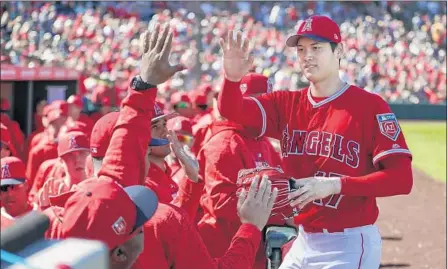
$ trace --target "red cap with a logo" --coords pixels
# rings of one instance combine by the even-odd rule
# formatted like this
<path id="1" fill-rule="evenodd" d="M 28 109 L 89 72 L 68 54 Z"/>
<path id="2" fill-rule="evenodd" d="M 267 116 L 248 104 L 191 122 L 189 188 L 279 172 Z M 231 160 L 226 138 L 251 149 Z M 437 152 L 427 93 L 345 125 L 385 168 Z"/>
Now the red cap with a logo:
<path id="1" fill-rule="evenodd" d="M 153 117 L 151 121 L 152 123 L 159 120 L 163 119 L 167 120 L 166 121 L 179 115 L 177 112 L 166 113 L 166 115 L 162 109 L 163 105 L 161 103 L 157 102 L 156 102 L 154 106 Z"/>
<path id="2" fill-rule="evenodd" d="M 60 157 L 71 152 L 78 151 L 90 151 L 88 137 L 83 132 L 71 131 L 73 132 L 68 132 L 60 136 L 59 135 L 58 148 L 58 156 Z"/>
<path id="3" fill-rule="evenodd" d="M 267 77 L 263 75 L 255 73 L 249 73 L 242 78 L 240 84 L 240 89 L 243 95 L 246 96 L 268 93 L 272 91 L 273 85 L 270 79 Z"/>
<path id="4" fill-rule="evenodd" d="M 324 16 L 315 15 L 310 17 L 302 22 L 299 27 L 296 35 L 291 36 L 286 40 L 286 45 L 290 47 L 296 47 L 298 43 L 299 38 L 304 36 L 317 41 L 322 42 L 326 42 L 341 43 L 341 36 L 339 27 L 336 22 L 328 17 Z"/>
<path id="5" fill-rule="evenodd" d="M 3 157 L 5 158 L 1 158 L 1 175 L 0 173 L 1 178 L 0 182 L 1 186 L 8 185 L 15 185 L 22 184 L 26 181 L 25 170 L 25 166 L 23 162 L 19 159 L 15 157 Z"/>
<path id="6" fill-rule="evenodd" d="M 61 226 L 62 238 L 75 237 L 101 241 L 107 244 L 110 250 L 122 244 L 129 240 L 136 229 L 140 227 L 153 216 L 158 206 L 158 200 L 156 194 L 150 189 L 140 185 L 131 186 L 124 188 L 113 180 L 108 178 L 93 178 L 84 181 L 78 185 L 75 191 L 69 196 L 64 205 L 64 217 Z"/>

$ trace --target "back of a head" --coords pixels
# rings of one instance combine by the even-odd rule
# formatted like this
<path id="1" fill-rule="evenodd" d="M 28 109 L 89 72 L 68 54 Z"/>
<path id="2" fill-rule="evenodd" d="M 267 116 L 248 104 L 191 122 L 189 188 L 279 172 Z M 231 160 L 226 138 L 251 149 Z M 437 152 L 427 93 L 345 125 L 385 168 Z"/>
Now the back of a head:
<path id="1" fill-rule="evenodd" d="M 99 119 L 94 126 L 92 130 L 90 140 L 90 144 L 91 154 L 93 158 L 100 159 L 104 157 L 111 140 L 113 130 L 115 126 L 119 116 L 119 112 L 110 112 Z"/>

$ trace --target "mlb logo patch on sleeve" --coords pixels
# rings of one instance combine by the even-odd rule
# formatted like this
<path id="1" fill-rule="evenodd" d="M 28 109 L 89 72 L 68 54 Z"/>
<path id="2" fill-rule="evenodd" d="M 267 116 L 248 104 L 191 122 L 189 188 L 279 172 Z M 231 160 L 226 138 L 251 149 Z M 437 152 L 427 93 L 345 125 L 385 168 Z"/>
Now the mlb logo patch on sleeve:
<path id="1" fill-rule="evenodd" d="M 380 114 L 376 115 L 379 126 L 381 133 L 390 139 L 394 141 L 396 141 L 398 136 L 399 136 L 401 130 L 396 117 L 394 113 L 386 113 L 384 114 Z"/>

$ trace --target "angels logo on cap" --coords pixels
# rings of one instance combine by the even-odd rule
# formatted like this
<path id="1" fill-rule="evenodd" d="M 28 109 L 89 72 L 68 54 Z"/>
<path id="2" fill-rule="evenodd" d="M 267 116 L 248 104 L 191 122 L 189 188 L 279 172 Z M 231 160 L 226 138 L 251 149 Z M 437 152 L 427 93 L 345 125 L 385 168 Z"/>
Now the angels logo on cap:
<path id="1" fill-rule="evenodd" d="M 305 23 L 305 24 L 303 28 L 302 27 L 302 32 L 308 31 L 312 31 L 312 18 L 307 19 L 304 23 Z"/>
<path id="2" fill-rule="evenodd" d="M 69 139 L 69 148 L 72 149 L 79 148 L 79 145 L 78 145 L 74 136 L 71 136 Z"/>
<path id="3" fill-rule="evenodd" d="M 126 232 L 127 224 L 123 217 L 119 217 L 112 226 L 113 231 L 118 235 L 124 235 Z"/>
<path id="4" fill-rule="evenodd" d="M 159 104 L 155 104 L 154 106 L 155 116 L 158 116 L 163 114 L 163 113 L 162 109 L 157 105 Z"/>
<path id="5" fill-rule="evenodd" d="M 1 177 L 4 178 L 11 178 L 11 174 L 9 169 L 9 165 L 8 164 L 4 164 L 1 169 Z"/>

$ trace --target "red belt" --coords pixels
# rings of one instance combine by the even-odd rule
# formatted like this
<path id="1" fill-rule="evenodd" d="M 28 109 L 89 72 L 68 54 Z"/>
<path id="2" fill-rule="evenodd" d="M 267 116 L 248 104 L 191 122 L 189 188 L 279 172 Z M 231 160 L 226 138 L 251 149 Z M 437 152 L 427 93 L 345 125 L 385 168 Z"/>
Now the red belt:
<path id="1" fill-rule="evenodd" d="M 321 228 L 307 227 L 303 226 L 303 230 L 307 233 L 329 233 L 344 232 L 344 228 L 333 228 L 329 229 Z"/>

